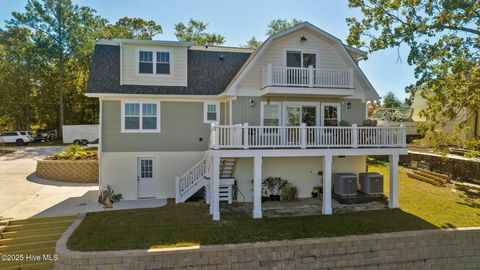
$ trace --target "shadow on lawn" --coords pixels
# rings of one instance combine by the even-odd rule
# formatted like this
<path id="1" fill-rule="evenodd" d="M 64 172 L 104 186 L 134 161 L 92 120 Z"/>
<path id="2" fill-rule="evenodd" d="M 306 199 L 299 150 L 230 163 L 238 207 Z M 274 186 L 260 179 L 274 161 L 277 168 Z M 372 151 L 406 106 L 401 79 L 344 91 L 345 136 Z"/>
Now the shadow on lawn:
<path id="1" fill-rule="evenodd" d="M 113 211 L 102 213 L 89 213 L 68 241 L 68 247 L 73 250 L 86 251 L 162 248 L 182 246 L 224 244 L 310 238 L 369 234 L 416 230 L 434 229 L 438 227 L 418 217 L 398 209 L 378 210 L 329 215 L 266 218 L 260 219 L 253 219 L 247 214 L 240 212 L 222 212 L 220 221 L 214 222 L 208 212 L 208 207 L 197 203 L 186 203 L 175 205 L 170 203 L 166 206 L 154 209 L 144 209 Z"/>

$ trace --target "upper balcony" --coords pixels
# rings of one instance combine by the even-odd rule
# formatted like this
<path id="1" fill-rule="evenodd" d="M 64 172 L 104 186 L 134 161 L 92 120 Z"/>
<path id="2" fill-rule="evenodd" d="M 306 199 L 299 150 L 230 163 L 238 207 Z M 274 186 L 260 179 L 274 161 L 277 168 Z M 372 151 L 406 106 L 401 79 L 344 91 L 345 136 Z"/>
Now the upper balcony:
<path id="1" fill-rule="evenodd" d="M 314 68 L 311 66 L 307 68 L 299 67 L 293 67 L 275 66 L 268 64 L 262 68 L 262 89 L 268 94 L 312 94 L 338 96 L 348 96 L 354 94 L 354 81 L 353 68 L 345 69 L 334 69 Z"/>

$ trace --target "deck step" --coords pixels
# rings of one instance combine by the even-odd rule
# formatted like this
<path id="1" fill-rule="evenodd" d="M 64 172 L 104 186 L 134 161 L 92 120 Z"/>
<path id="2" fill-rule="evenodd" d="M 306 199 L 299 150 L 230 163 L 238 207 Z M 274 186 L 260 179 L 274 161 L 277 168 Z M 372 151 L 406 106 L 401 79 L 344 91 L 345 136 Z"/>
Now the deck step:
<path id="1" fill-rule="evenodd" d="M 418 174 L 416 174 L 412 172 L 407 172 L 407 175 L 411 178 L 421 181 L 437 186 L 442 186 L 442 183 L 439 182 L 432 179 L 428 177 L 423 176 Z"/>
<path id="2" fill-rule="evenodd" d="M 5 253 L 13 251 L 29 250 L 50 247 L 55 247 L 57 240 L 58 239 L 55 240 L 41 241 L 30 243 L 9 244 L 0 246 L 0 253 Z"/>
<path id="3" fill-rule="evenodd" d="M 441 178 L 448 182 L 451 180 L 450 177 L 444 174 L 443 174 L 436 172 L 423 169 L 418 169 L 416 170 L 436 177 Z"/>
<path id="4" fill-rule="evenodd" d="M 9 225 L 13 225 L 34 224 L 43 223 L 58 222 L 71 221 L 75 220 L 77 216 L 75 215 L 64 215 L 66 216 L 48 217 L 35 218 L 23 219 L 17 219 L 11 220 L 9 221 Z"/>
<path id="5" fill-rule="evenodd" d="M 31 243 L 44 241 L 57 240 L 61 237 L 62 233 L 57 233 L 53 234 L 35 234 L 27 236 L 10 238 L 0 239 L 0 246 L 25 243 Z"/>
<path id="6" fill-rule="evenodd" d="M 36 223 L 24 224 L 14 225 L 10 225 L 10 224 L 5 228 L 4 232 L 20 231 L 25 230 L 33 230 L 50 228 L 55 227 L 62 227 L 62 226 L 66 227 L 70 226 L 73 222 L 73 220 L 67 220 L 63 221 L 51 222 Z"/>
<path id="7" fill-rule="evenodd" d="M 12 265 L 4 267 L 2 267 L 2 270 L 52 270 L 54 266 L 54 262 L 41 262 L 33 263 L 29 261 L 30 262 L 26 262 L 26 264 L 18 265 Z"/>
<path id="8" fill-rule="evenodd" d="M 28 230 L 13 231 L 1 233 L 1 239 L 7 239 L 17 237 L 23 237 L 32 235 L 49 234 L 62 233 L 69 227 L 63 226 L 57 226 L 59 227 L 44 228 Z"/>
<path id="9" fill-rule="evenodd" d="M 428 172 L 417 170 L 413 170 L 414 173 L 421 176 L 428 178 L 437 182 L 441 184 L 441 185 L 445 185 L 447 182 L 448 181 L 443 178 L 437 177 L 436 175 L 430 174 Z"/>

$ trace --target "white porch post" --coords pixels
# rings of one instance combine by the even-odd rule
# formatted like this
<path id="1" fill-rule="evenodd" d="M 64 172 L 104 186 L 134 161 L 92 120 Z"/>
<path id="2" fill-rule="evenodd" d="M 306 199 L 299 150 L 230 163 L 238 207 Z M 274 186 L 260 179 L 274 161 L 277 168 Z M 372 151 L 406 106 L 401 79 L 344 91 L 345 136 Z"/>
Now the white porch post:
<path id="1" fill-rule="evenodd" d="M 399 207 L 398 196 L 398 166 L 399 156 L 398 154 L 394 154 L 389 156 L 390 168 L 390 186 L 389 190 L 390 192 L 389 204 L 389 208 L 397 208 Z"/>
<path id="2" fill-rule="evenodd" d="M 213 157 L 213 169 L 211 181 L 211 185 L 210 187 L 212 191 L 211 201 L 211 205 L 213 205 L 213 220 L 220 220 L 219 201 L 219 191 L 220 171 L 219 173 L 220 165 L 220 157 Z"/>
<path id="3" fill-rule="evenodd" d="M 325 156 L 323 159 L 323 197 L 322 210 L 322 214 L 327 215 L 333 214 L 332 213 L 331 199 L 332 181 L 332 168 L 331 170 L 332 162 L 332 156 Z"/>
<path id="4" fill-rule="evenodd" d="M 258 219 L 258 218 L 262 218 L 262 206 L 261 197 L 262 179 L 261 181 L 262 175 L 262 157 L 260 156 L 255 156 L 254 159 L 254 173 L 253 194 L 253 218 Z"/>

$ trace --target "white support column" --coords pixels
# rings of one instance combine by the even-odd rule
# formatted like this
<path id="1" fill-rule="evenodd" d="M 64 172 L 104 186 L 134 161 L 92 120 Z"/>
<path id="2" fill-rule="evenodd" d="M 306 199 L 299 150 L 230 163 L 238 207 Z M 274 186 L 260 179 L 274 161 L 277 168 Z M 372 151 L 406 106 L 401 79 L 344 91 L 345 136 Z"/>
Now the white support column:
<path id="1" fill-rule="evenodd" d="M 389 156 L 390 168 L 390 187 L 389 208 L 397 208 L 399 207 L 398 194 L 398 166 L 399 156 L 398 154 L 394 154 Z"/>
<path id="2" fill-rule="evenodd" d="M 258 219 L 258 218 L 262 218 L 262 204 L 261 200 L 262 176 L 262 157 L 260 156 L 255 156 L 254 159 L 254 173 L 253 194 L 253 218 Z"/>
<path id="3" fill-rule="evenodd" d="M 332 213 L 331 199 L 332 193 L 331 195 L 332 187 L 332 156 L 325 156 L 323 159 L 323 197 L 322 210 L 322 214 L 327 215 L 333 214 Z"/>
<path id="4" fill-rule="evenodd" d="M 220 170 L 220 157 L 213 157 L 213 169 L 211 183 L 212 196 L 211 199 L 211 205 L 213 205 L 213 220 L 217 220 L 216 221 L 220 220 L 219 199 L 219 189 L 220 173 L 219 168 Z"/>

